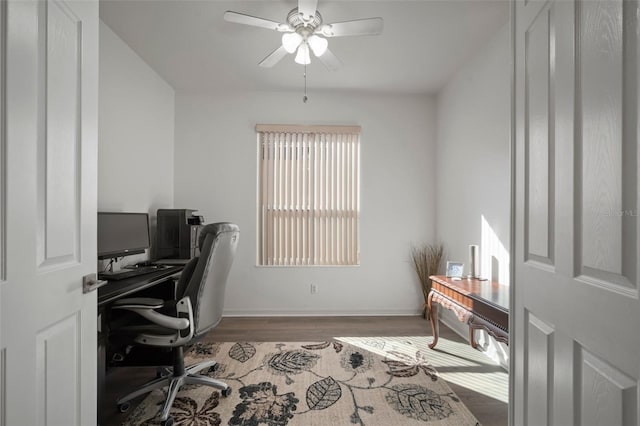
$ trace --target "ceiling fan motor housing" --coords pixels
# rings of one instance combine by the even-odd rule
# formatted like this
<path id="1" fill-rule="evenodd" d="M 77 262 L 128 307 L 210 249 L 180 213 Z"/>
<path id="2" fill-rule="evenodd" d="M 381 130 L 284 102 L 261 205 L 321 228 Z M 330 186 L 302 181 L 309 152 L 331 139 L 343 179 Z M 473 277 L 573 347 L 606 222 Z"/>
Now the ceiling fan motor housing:
<path id="1" fill-rule="evenodd" d="M 293 8 L 289 13 L 287 17 L 287 21 L 290 26 L 298 33 L 303 36 L 308 36 L 312 34 L 318 26 L 322 25 L 322 17 L 316 9 L 314 17 L 310 19 L 304 19 L 303 15 L 298 11 L 298 8 Z"/>

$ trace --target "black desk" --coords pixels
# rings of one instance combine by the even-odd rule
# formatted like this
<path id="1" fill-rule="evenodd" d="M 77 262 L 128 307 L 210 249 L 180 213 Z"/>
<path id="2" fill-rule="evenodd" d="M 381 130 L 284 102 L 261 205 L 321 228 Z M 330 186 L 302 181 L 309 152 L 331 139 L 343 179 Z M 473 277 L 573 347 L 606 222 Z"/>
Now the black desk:
<path id="1" fill-rule="evenodd" d="M 169 266 L 168 268 L 121 280 L 110 281 L 105 285 L 98 289 L 98 307 L 121 298 L 175 278 L 179 277 L 184 265 Z"/>
<path id="2" fill-rule="evenodd" d="M 103 400 L 105 393 L 105 378 L 107 366 L 108 322 L 109 307 L 112 302 L 121 298 L 129 296 L 138 297 L 143 293 L 159 290 L 163 294 L 171 293 L 171 298 L 175 292 L 174 280 L 179 277 L 184 266 L 180 265 L 125 279 L 111 281 L 98 289 L 98 355 L 97 390 L 98 424 L 102 424 Z M 154 294 L 142 294 L 147 297 L 153 297 Z"/>

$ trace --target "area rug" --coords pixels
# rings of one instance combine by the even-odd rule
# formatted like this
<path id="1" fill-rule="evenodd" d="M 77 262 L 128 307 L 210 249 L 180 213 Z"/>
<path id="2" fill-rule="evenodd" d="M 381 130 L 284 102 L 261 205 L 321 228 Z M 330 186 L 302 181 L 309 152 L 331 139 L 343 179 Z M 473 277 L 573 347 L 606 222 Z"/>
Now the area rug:
<path id="1" fill-rule="evenodd" d="M 429 361 L 429 351 L 418 349 L 410 342 L 403 342 L 401 346 L 383 338 L 360 339 L 357 345 L 338 340 L 316 343 L 278 343 L 274 342 L 202 343 L 193 346 L 186 355 L 187 365 L 215 358 L 219 363 L 217 370 L 206 374 L 226 382 L 233 388 L 231 396 L 225 398 L 215 389 L 203 386 L 186 386 L 179 392 L 171 412 L 176 425 L 281 426 L 285 425 L 322 426 L 360 425 L 365 426 L 406 426 L 410 425 L 475 426 L 480 424 L 444 381 Z M 124 425 L 158 425 L 157 417 L 164 400 L 165 392 L 157 389 L 134 409 Z"/>

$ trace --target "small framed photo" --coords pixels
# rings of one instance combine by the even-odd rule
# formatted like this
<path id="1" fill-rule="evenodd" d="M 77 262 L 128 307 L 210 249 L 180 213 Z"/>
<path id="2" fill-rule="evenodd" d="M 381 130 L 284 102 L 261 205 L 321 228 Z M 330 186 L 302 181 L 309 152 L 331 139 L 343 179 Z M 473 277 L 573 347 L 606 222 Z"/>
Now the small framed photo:
<path id="1" fill-rule="evenodd" d="M 464 265 L 463 263 L 457 262 L 447 261 L 446 268 L 446 277 L 451 278 L 462 278 Z"/>

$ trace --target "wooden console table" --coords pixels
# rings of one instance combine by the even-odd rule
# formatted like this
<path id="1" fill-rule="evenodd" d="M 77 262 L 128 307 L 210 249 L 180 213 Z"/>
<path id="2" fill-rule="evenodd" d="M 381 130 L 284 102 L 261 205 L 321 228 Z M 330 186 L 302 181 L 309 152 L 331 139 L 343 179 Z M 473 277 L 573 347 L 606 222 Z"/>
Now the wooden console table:
<path id="1" fill-rule="evenodd" d="M 470 344 L 474 348 L 478 348 L 474 336 L 474 329 L 484 329 L 498 341 L 508 344 L 509 337 L 508 330 L 508 314 L 509 288 L 494 282 L 463 278 L 459 281 L 443 276 L 430 276 L 432 287 L 428 297 L 428 304 L 430 311 L 430 319 L 433 335 L 433 341 L 428 346 L 433 349 L 438 342 L 439 326 L 437 315 L 436 304 L 453 311 L 460 321 L 467 323 L 469 327 Z"/>

